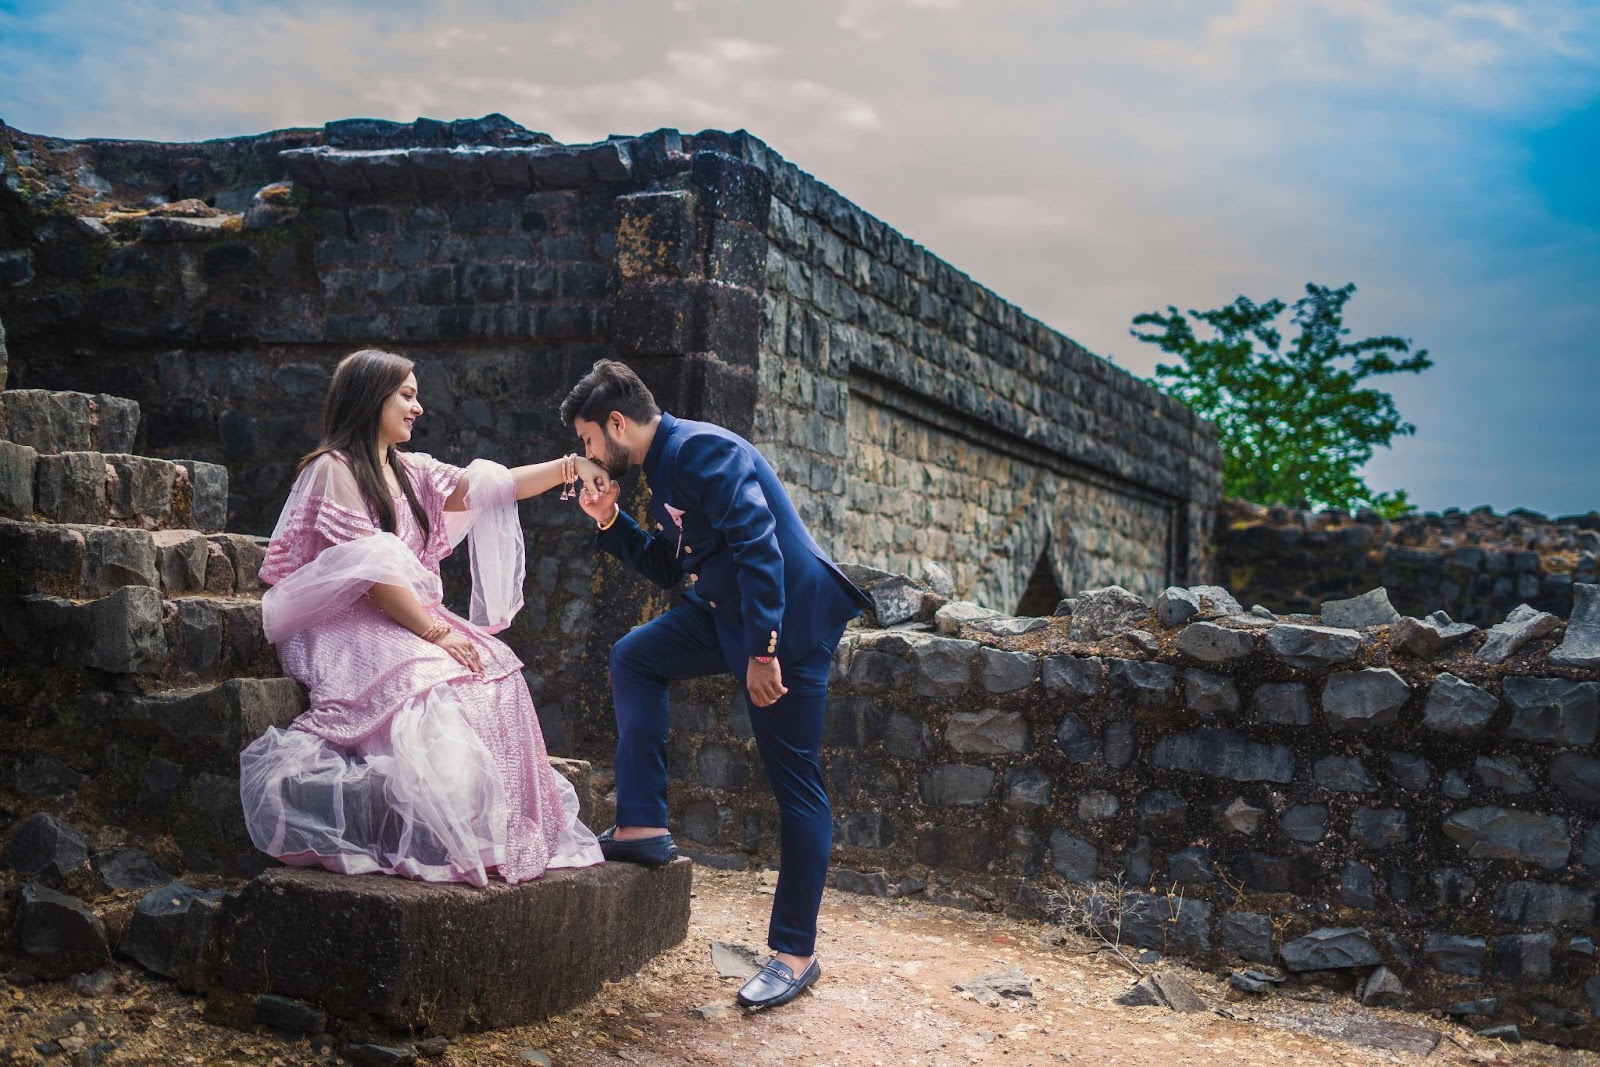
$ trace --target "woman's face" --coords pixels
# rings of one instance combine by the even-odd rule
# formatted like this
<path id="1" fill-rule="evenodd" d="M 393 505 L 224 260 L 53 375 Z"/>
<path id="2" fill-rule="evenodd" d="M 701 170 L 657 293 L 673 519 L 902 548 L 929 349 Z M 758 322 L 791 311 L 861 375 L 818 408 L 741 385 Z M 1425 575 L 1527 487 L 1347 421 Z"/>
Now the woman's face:
<path id="1" fill-rule="evenodd" d="M 378 434 L 378 444 L 381 451 L 392 445 L 410 441 L 415 420 L 424 412 L 418 400 L 418 388 L 415 374 L 409 374 L 385 404 L 380 420 Z"/>

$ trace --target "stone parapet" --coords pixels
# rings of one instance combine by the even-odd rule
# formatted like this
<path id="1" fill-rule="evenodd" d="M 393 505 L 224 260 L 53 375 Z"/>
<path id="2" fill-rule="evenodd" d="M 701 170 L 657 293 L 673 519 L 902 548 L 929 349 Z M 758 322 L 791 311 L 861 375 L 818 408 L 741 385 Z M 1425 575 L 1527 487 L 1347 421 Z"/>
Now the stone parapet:
<path id="1" fill-rule="evenodd" d="M 1149 604 L 1133 613 L 1120 590 L 1089 591 L 1039 627 L 972 611 L 925 590 L 931 621 L 849 631 L 836 656 L 821 758 L 835 809 L 834 881 L 839 888 L 1049 919 L 1070 901 L 1117 901 L 1123 942 L 1212 963 L 1240 960 L 1348 970 L 1354 963 L 1301 963 L 1323 932 L 1358 932 L 1363 950 L 1403 979 L 1413 1005 L 1438 1007 L 1488 994 L 1500 997 L 1499 1017 L 1581 1018 L 1576 1024 L 1534 1023 L 1540 1039 L 1582 1043 L 1600 1026 L 1581 989 L 1599 973 L 1591 947 L 1600 927 L 1600 669 L 1569 666 L 1600 632 L 1594 613 L 1568 627 L 1505 624 L 1511 651 L 1500 660 L 1482 630 L 1385 614 L 1376 595 L 1314 617 L 1244 614 L 1203 590 L 1166 590 L 1165 601 L 1192 600 L 1201 610 L 1166 627 Z M 702 680 L 674 692 L 669 762 L 673 826 L 686 846 L 750 859 L 776 857 L 776 811 L 758 772 L 747 707 L 725 688 Z M 1119 611 L 1089 639 L 1073 636 L 1079 618 L 1107 618 L 1108 603 Z"/>

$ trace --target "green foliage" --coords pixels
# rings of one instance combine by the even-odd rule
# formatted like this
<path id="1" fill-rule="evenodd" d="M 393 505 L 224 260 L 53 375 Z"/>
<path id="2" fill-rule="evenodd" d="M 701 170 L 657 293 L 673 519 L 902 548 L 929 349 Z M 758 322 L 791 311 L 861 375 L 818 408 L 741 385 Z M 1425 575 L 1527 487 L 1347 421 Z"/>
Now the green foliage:
<path id="1" fill-rule="evenodd" d="M 1291 306 L 1297 336 L 1288 344 L 1275 324 L 1289 306 L 1275 298 L 1258 305 L 1242 295 L 1223 309 L 1183 314 L 1174 307 L 1135 316 L 1131 333 L 1182 362 L 1157 365 L 1154 384 L 1217 425 L 1224 458 L 1224 493 L 1258 503 L 1307 507 L 1372 508 L 1390 518 L 1414 510 L 1404 491 L 1376 494 L 1357 473 L 1379 445 L 1388 446 L 1395 435 L 1413 435 L 1416 427 L 1402 421 L 1390 394 L 1360 385 L 1369 376 L 1420 372 L 1433 365 L 1425 349 L 1412 354 L 1410 340 L 1387 336 L 1348 342 L 1342 313 L 1356 286 L 1336 288 L 1307 284 L 1306 295 Z M 1202 340 L 1194 331 L 1196 322 L 1209 328 L 1211 336 Z"/>

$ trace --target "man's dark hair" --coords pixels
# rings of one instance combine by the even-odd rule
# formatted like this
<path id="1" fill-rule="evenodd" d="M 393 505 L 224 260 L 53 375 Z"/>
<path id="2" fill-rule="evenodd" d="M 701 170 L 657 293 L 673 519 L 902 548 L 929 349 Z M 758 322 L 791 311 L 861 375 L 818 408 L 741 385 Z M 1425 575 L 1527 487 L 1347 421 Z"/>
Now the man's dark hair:
<path id="1" fill-rule="evenodd" d="M 570 428 L 578 417 L 602 425 L 611 411 L 619 412 L 634 422 L 645 423 L 659 415 L 660 410 L 651 392 L 633 370 L 619 361 L 602 359 L 594 364 L 590 372 L 577 383 L 560 406 L 560 417 Z"/>

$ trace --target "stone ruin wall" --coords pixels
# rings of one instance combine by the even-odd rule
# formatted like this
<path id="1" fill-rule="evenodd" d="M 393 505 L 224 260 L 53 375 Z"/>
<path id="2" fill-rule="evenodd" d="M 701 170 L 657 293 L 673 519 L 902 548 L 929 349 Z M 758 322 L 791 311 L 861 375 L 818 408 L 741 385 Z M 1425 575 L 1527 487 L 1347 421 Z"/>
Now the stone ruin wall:
<path id="1" fill-rule="evenodd" d="M 1380 964 L 1400 979 L 1406 1006 L 1443 1008 L 1479 1028 L 1514 1021 L 1543 1041 L 1600 1044 L 1600 749 L 1600 586 L 1590 586 L 1581 634 L 1546 616 L 1484 631 L 1401 622 L 1382 600 L 1330 606 L 1324 618 L 1263 618 L 1202 590 L 1197 615 L 1165 596 L 1156 613 L 1130 596 L 1079 598 L 1071 617 L 1027 620 L 996 617 L 894 578 L 872 589 L 881 614 L 907 622 L 850 630 L 836 659 L 823 758 L 835 812 L 834 886 L 845 891 L 923 899 L 1035 918 L 1059 918 L 1067 901 L 1107 921 L 1121 913 L 1123 943 L 1238 969 L 1260 962 L 1356 984 Z M 703 680 L 679 687 L 673 702 L 671 810 L 682 842 L 704 862 L 734 865 L 776 857 L 775 810 L 759 766 L 744 704 L 728 687 Z"/>
<path id="2" fill-rule="evenodd" d="M 573 447 L 554 412 L 568 388 L 596 357 L 629 359 L 673 412 L 720 422 L 750 436 L 772 460 L 822 543 L 839 558 L 915 571 L 934 559 L 954 573 L 962 594 L 1005 609 L 1048 610 L 1062 591 L 1113 580 L 1151 594 L 1167 582 L 1201 580 L 1219 477 L 1214 433 L 1185 409 L 1022 314 L 744 134 L 656 132 L 569 148 L 496 118 L 447 124 L 355 121 L 202 145 L 56 141 L 4 128 L 0 229 L 0 317 L 10 332 L 12 386 L 126 395 L 144 408 L 141 452 L 227 464 L 232 477 L 228 529 L 267 533 L 301 454 L 311 447 L 330 367 L 361 344 L 387 345 L 418 359 L 425 407 L 413 446 L 459 463 L 481 454 L 514 463 L 554 456 Z M 523 509 L 531 562 L 526 610 L 506 636 L 523 660 L 554 746 L 603 743 L 611 731 L 603 649 L 663 604 L 661 594 L 589 549 L 586 522 L 576 509 L 541 499 Z"/>
<path id="3" fill-rule="evenodd" d="M 784 471 L 807 520 L 830 532 L 829 546 L 838 559 L 916 576 L 930 560 L 950 571 L 959 596 L 1004 610 L 1047 612 L 1068 592 L 1116 583 L 1152 596 L 1168 583 L 1205 578 L 1213 502 L 1220 486 L 1214 431 L 1186 408 L 1039 323 L 756 143 L 742 149 L 772 177 L 755 439 Z"/>
<path id="4" fill-rule="evenodd" d="M 1567 618 L 1571 610 L 1574 584 L 1600 581 L 1600 512 L 1551 518 L 1521 508 L 1501 516 L 1486 507 L 1421 514 L 1387 522 L 1369 511 L 1353 517 L 1339 510 L 1318 513 L 1225 500 L 1217 516 L 1215 530 L 1215 577 L 1247 604 L 1258 603 L 1281 612 L 1313 612 L 1323 600 L 1353 596 L 1380 584 L 1388 589 L 1398 608 L 1415 616 L 1442 609 L 1458 620 L 1481 625 L 1501 618 L 1521 603 Z"/>
<path id="5" fill-rule="evenodd" d="M 95 146 L 119 196 L 148 187 L 206 194 L 239 212 L 79 221 L 70 213 L 0 211 L 0 301 L 12 386 L 79 386 L 96 395 L 100 439 L 55 447 L 170 456 L 116 467 L 128 498 L 95 497 L 93 514 L 72 511 L 98 484 L 46 449 L 27 471 L 29 528 L 6 526 L 2 556 L 26 541 L 29 563 L 6 576 L 75 603 L 35 602 L 7 639 L 42 662 L 82 652 L 83 664 L 28 673 L 27 722 L 100 724 L 171 738 L 167 747 L 107 740 L 89 761 L 85 809 L 118 819 L 145 805 L 177 805 L 184 862 L 196 870 L 249 869 L 228 762 L 254 726 L 291 719 L 303 700 L 264 658 L 252 589 L 211 580 L 247 574 L 260 546 L 243 534 L 156 535 L 123 525 L 265 529 L 296 454 L 308 444 L 331 362 L 359 342 L 382 339 L 419 355 L 436 419 L 417 442 L 447 458 L 563 450 L 552 412 L 568 384 L 598 354 L 637 361 L 671 408 L 748 431 L 783 470 L 804 510 L 840 554 L 911 572 L 948 551 L 956 582 L 938 592 L 879 576 L 875 625 L 852 629 L 839 654 L 824 758 L 838 813 L 836 886 L 1044 917 L 1086 883 L 1121 882 L 1131 897 L 1085 901 L 1092 914 L 1121 910 L 1130 942 L 1212 961 L 1305 964 L 1340 949 L 1400 974 L 1412 997 L 1485 1023 L 1516 1017 L 1543 1039 L 1592 1044 L 1600 987 L 1593 956 L 1600 861 L 1599 671 L 1551 656 L 1570 637 L 1554 619 L 1520 616 L 1516 654 L 1487 663 L 1474 626 L 1437 649 L 1395 623 L 1308 637 L 1305 618 L 1218 617 L 1215 595 L 1194 619 L 1141 603 L 1096 624 L 1101 596 L 1081 598 L 1057 618 L 998 618 L 944 598 L 982 596 L 994 604 L 1117 578 L 1146 594 L 1167 575 L 1199 575 L 1216 480 L 1210 437 L 1130 385 L 1131 380 L 1029 322 L 742 135 L 653 136 L 581 149 L 358 151 L 419 130 L 341 125 L 184 156 L 164 146 Z M 577 515 L 536 505 L 525 514 L 533 559 L 525 624 L 512 632 L 553 740 L 582 723 L 560 706 L 586 654 L 659 603 L 592 554 Z M 742 711 L 726 686 L 698 681 L 675 693 L 672 802 L 675 825 L 706 862 L 739 864 L 775 854 L 775 816 Z M 1484 547 L 1483 575 L 1534 573 L 1448 514 L 1421 520 L 1435 554 Z M 1585 580 L 1586 524 L 1546 535 L 1523 519 L 1519 546 Z M 147 416 L 106 423 L 110 392 L 134 392 Z M 282 160 L 295 189 L 241 198 Z M 513 158 L 526 165 L 526 187 L 488 176 Z M 36 541 L 54 531 L 75 556 L 40 554 Z M 67 401 L 16 392 L 6 411 Z M 492 130 L 430 131 L 430 136 L 490 140 Z M 1083 500 L 1065 515 L 1030 503 Z M 6 179 L 21 173 L 12 132 Z M 1075 371 L 1051 377 L 1047 356 Z"/>

